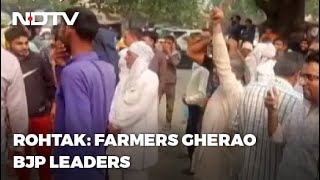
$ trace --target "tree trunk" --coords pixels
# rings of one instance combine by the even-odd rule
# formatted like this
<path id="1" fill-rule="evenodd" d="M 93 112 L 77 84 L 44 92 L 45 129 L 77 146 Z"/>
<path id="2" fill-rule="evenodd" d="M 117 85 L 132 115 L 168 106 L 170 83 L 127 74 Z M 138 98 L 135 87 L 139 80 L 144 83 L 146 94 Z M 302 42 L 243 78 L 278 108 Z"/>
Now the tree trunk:
<path id="1" fill-rule="evenodd" d="M 265 25 L 272 27 L 275 31 L 281 35 L 285 36 L 291 33 L 292 32 L 301 31 L 303 27 L 304 23 L 305 11 L 305 0 L 255 0 L 258 7 L 259 7 L 265 12 L 267 16 L 267 20 L 265 23 Z"/>

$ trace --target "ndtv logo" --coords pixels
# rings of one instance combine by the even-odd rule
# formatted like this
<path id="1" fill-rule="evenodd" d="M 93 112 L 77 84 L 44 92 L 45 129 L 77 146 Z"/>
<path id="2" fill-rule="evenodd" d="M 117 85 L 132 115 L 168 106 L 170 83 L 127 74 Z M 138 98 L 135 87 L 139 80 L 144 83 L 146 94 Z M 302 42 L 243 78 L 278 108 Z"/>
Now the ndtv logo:
<path id="1" fill-rule="evenodd" d="M 48 17 L 52 17 L 53 23 L 53 25 L 58 25 L 58 17 L 62 17 L 66 23 L 66 24 L 71 26 L 72 25 L 74 24 L 79 14 L 79 12 L 75 12 L 72 18 L 70 20 L 68 17 L 65 12 L 26 12 L 24 18 L 23 15 L 21 13 L 17 12 L 13 12 L 12 15 L 12 25 L 17 25 L 18 23 L 18 18 L 20 22 L 20 23 L 24 25 L 34 25 L 41 26 L 46 25 L 48 21 Z M 42 21 L 36 21 L 36 17 L 42 17 Z"/>

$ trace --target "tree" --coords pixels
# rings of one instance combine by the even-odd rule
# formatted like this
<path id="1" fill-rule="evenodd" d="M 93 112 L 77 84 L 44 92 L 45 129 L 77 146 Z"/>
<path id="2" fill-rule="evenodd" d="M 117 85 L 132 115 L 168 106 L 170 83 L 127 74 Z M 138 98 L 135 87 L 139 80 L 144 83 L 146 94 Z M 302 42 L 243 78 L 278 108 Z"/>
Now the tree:
<path id="1" fill-rule="evenodd" d="M 267 16 L 267 20 L 265 24 L 271 27 L 279 33 L 283 35 L 289 34 L 291 32 L 301 30 L 301 25 L 305 24 L 304 23 L 305 13 L 305 0 L 255 0 L 257 6 L 263 10 L 266 14 Z"/>
<path id="2" fill-rule="evenodd" d="M 27 11 L 33 11 L 36 9 L 43 9 L 57 11 L 62 11 L 71 6 L 72 4 L 71 5 L 72 0 L 70 1 L 64 1 L 60 2 L 60 0 L 1 0 L 1 5 L 5 5 L 7 6 L 14 7 L 22 13 L 26 12 Z"/>
<path id="3" fill-rule="evenodd" d="M 97 4 L 97 7 L 101 7 L 101 11 L 104 11 L 110 13 L 120 14 L 124 19 L 129 20 L 142 18 L 151 23 L 166 23 L 178 26 L 187 26 L 191 27 L 194 23 L 199 21 L 200 17 L 199 0 L 93 0 L 90 2 Z"/>
<path id="4" fill-rule="evenodd" d="M 307 15 L 311 15 L 312 16 L 314 20 L 319 21 L 319 0 L 307 0 L 306 5 L 306 11 Z"/>

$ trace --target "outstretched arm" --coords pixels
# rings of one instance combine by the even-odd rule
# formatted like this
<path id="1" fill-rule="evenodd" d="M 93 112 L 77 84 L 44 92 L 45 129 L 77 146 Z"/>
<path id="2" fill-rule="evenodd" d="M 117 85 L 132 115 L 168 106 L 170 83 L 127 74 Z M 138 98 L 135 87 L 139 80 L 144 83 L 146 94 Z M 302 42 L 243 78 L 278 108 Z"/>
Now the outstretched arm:
<path id="1" fill-rule="evenodd" d="M 229 54 L 228 51 L 224 38 L 222 30 L 222 26 L 221 24 L 224 17 L 223 11 L 219 8 L 215 8 L 212 15 L 213 21 L 213 41 L 212 39 L 213 47 L 213 59 L 216 66 L 218 75 L 220 82 L 221 85 L 224 86 L 228 85 L 233 86 L 235 82 L 237 82 L 236 76 L 234 74 L 231 67 Z"/>

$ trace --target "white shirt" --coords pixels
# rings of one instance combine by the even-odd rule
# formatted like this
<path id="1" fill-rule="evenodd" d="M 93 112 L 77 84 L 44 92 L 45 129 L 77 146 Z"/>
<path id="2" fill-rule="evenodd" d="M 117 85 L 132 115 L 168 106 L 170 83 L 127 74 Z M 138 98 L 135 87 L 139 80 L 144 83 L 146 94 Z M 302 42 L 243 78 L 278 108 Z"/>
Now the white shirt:
<path id="1" fill-rule="evenodd" d="M 1 152 L 4 152 L 6 149 L 6 130 L 9 125 L 13 133 L 18 133 L 23 134 L 27 133 L 28 127 L 28 115 L 26 95 L 25 91 L 25 87 L 21 70 L 20 65 L 16 57 L 14 56 L 5 49 L 1 48 Z M 8 118 L 8 121 L 5 119 Z"/>
<path id="2" fill-rule="evenodd" d="M 273 61 L 275 60 L 273 60 L 276 54 L 276 50 L 273 44 L 271 43 L 259 43 L 250 54 L 246 58 L 246 63 L 249 69 L 250 73 L 251 81 L 249 82 L 254 82 L 258 80 L 258 67 L 271 60 Z M 268 70 L 266 71 L 263 70 L 263 67 L 260 67 L 260 75 L 273 73 L 271 72 L 274 70 L 269 70 L 274 67 L 275 61 L 274 64 L 269 62 L 270 63 L 266 64 Z"/>
<path id="3" fill-rule="evenodd" d="M 261 82 L 264 81 L 270 82 L 271 81 L 275 78 L 274 67 L 276 63 L 276 60 L 270 59 L 265 62 L 259 65 L 258 64 L 257 71 L 257 81 Z"/>
<path id="4" fill-rule="evenodd" d="M 268 134 L 268 114 L 264 103 L 267 91 L 273 87 L 278 90 L 280 95 L 279 104 L 279 118 L 281 122 L 290 121 L 288 117 L 292 111 L 295 104 L 303 99 L 302 95 L 295 91 L 292 85 L 287 81 L 277 76 L 271 83 L 263 82 L 256 82 L 247 86 L 238 110 L 238 115 L 234 124 L 237 130 L 241 135 L 252 134 L 256 136 L 257 140 L 255 146 L 249 147 L 244 147 L 240 148 L 245 152 L 242 154 L 243 160 L 242 168 L 239 176 L 239 180 L 275 180 L 279 165 L 282 158 L 282 146 L 271 141 Z"/>
<path id="5" fill-rule="evenodd" d="M 192 105 L 196 105 L 203 106 L 204 100 L 206 97 L 206 91 L 209 75 L 209 71 L 205 68 L 201 66 L 200 66 L 196 63 L 193 64 L 193 69 L 190 81 L 189 82 L 187 88 L 185 100 L 187 104 Z"/>

